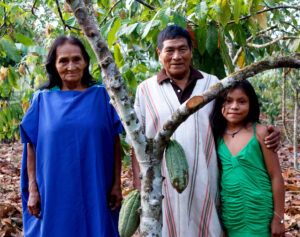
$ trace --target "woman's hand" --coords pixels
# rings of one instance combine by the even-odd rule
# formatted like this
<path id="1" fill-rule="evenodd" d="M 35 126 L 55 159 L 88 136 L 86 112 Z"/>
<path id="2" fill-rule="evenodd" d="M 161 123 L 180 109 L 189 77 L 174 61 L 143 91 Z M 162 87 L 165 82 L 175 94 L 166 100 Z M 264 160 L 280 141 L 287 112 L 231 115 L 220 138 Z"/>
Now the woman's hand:
<path id="1" fill-rule="evenodd" d="M 28 202 L 27 204 L 29 213 L 37 218 L 40 218 L 41 204 L 40 195 L 37 188 L 36 184 L 31 184 L 29 188 L 29 197 Z"/>
<path id="2" fill-rule="evenodd" d="M 109 208 L 110 206 L 111 210 L 114 210 L 120 207 L 121 206 L 122 198 L 123 200 L 122 193 L 120 185 L 114 185 L 112 188 L 112 189 L 109 196 L 108 200 Z"/>
<path id="3" fill-rule="evenodd" d="M 280 132 L 275 126 L 271 125 L 267 126 L 267 128 L 269 135 L 264 138 L 264 143 L 266 144 L 267 148 L 275 151 L 276 153 L 279 150 L 280 146 Z"/>
<path id="4" fill-rule="evenodd" d="M 285 228 L 284 223 L 280 223 L 280 218 L 275 215 L 274 215 L 271 225 L 271 231 L 272 237 L 279 237 L 284 236 Z"/>

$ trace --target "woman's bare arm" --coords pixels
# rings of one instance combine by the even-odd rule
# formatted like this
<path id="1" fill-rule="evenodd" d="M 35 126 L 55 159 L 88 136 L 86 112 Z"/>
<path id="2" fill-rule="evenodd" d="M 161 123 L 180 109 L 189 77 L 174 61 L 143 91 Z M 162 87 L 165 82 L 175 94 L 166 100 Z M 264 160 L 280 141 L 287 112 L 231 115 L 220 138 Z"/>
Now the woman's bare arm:
<path id="1" fill-rule="evenodd" d="M 112 210 L 113 210 L 121 206 L 122 199 L 121 182 L 121 145 L 119 136 L 118 135 L 115 137 L 114 156 L 114 181 L 112 189 L 109 196 L 109 205 Z"/>
<path id="2" fill-rule="evenodd" d="M 34 149 L 32 144 L 28 143 L 27 146 L 27 165 L 28 181 L 29 185 L 28 189 L 29 193 L 29 197 L 27 205 L 28 205 L 28 210 L 30 214 L 36 216 L 38 219 L 40 212 L 40 197 L 36 181 L 36 159 Z"/>

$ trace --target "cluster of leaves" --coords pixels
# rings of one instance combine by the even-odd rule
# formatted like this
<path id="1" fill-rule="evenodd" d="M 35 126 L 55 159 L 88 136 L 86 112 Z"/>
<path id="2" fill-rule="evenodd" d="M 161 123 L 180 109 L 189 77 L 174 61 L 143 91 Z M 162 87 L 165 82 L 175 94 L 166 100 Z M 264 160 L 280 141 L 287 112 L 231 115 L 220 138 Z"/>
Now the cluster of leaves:
<path id="1" fill-rule="evenodd" d="M 142 80 L 155 74 L 160 68 L 156 52 L 156 39 L 160 31 L 170 24 L 177 24 L 187 29 L 192 36 L 194 48 L 193 55 L 193 63 L 195 67 L 209 73 L 215 74 L 220 78 L 261 58 L 270 55 L 299 51 L 299 14 L 296 9 L 298 1 L 274 0 L 203 0 L 199 2 L 190 0 L 180 1 L 169 0 L 165 1 L 157 0 L 144 1 L 140 0 L 93 0 L 94 14 L 100 27 L 101 32 L 114 56 L 116 63 L 133 96 L 137 86 Z M 28 106 L 30 94 L 46 81 L 46 75 L 43 65 L 48 47 L 56 36 L 63 34 L 74 34 L 82 39 L 91 57 L 90 69 L 94 77 L 101 81 L 101 74 L 94 55 L 88 43 L 84 38 L 69 7 L 64 1 L 52 0 L 36 0 L 32 1 L 10 0 L 5 0 L 0 3 L 0 65 L 1 69 L 0 86 L 0 140 L 16 138 L 17 124 Z M 256 47 L 269 42 L 279 37 L 287 37 L 268 46 L 262 47 Z"/>

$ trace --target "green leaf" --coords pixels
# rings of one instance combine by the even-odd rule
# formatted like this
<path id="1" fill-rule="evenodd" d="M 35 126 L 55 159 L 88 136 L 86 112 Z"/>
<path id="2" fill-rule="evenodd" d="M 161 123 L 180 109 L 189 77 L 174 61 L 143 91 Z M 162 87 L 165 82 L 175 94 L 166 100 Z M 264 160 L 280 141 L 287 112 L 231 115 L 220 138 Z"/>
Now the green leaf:
<path id="1" fill-rule="evenodd" d="M 5 51 L 7 56 L 12 60 L 16 62 L 20 61 L 20 55 L 18 50 L 13 42 L 13 41 L 10 40 L 5 38 L 1 38 L 3 39 L 0 39 L 0 44 L 2 47 L 3 51 Z"/>
<path id="2" fill-rule="evenodd" d="M 198 26 L 195 30 L 196 41 L 197 39 L 198 50 L 201 55 L 203 55 L 206 49 L 207 30 L 205 22 L 200 22 L 199 24 L 199 28 Z"/>
<path id="3" fill-rule="evenodd" d="M 98 0 L 97 2 L 99 6 L 101 6 L 105 8 L 106 9 L 108 9 L 110 5 L 110 0 Z"/>
<path id="4" fill-rule="evenodd" d="M 18 88 L 18 86 L 17 82 L 18 76 L 13 67 L 10 66 L 8 69 L 8 80 L 9 84 L 15 88 Z"/>
<path id="5" fill-rule="evenodd" d="M 154 21 L 158 15 L 159 15 L 161 10 L 159 10 L 154 16 L 151 21 L 147 23 L 146 27 L 145 27 L 142 35 L 142 39 L 144 39 L 146 37 L 153 26 Z"/>
<path id="6" fill-rule="evenodd" d="M 177 25 L 183 28 L 186 28 L 186 22 L 185 18 L 181 15 L 177 13 L 174 13 L 173 18 L 173 22 Z"/>
<path id="7" fill-rule="evenodd" d="M 206 48 L 209 54 L 212 56 L 218 47 L 218 32 L 216 27 L 214 23 L 211 23 L 208 28 L 207 36 L 206 41 Z"/>
<path id="8" fill-rule="evenodd" d="M 234 67 L 230 56 L 228 50 L 227 46 L 225 42 L 224 32 L 220 32 L 220 53 L 223 61 L 227 68 L 229 73 L 235 72 L 234 71 Z"/>
<path id="9" fill-rule="evenodd" d="M 241 25 L 234 25 L 236 24 L 232 25 L 232 29 L 234 37 L 234 39 L 239 45 L 244 46 L 246 43 L 246 34 L 244 30 Z"/>
<path id="10" fill-rule="evenodd" d="M 14 36 L 16 40 L 26 46 L 29 46 L 34 45 L 35 42 L 30 38 L 20 33 L 14 33 Z"/>
<path id="11" fill-rule="evenodd" d="M 133 24 L 128 26 L 126 30 L 126 35 L 128 35 L 132 34 L 132 32 L 136 29 L 139 24 L 140 23 L 135 23 Z"/>
<path id="12" fill-rule="evenodd" d="M 198 20 L 203 21 L 205 20 L 206 21 L 208 9 L 207 5 L 205 1 L 202 1 L 201 3 L 196 6 L 195 13 L 198 19 Z"/>
<path id="13" fill-rule="evenodd" d="M 170 8 L 167 8 L 163 10 L 159 16 L 159 19 L 161 23 L 161 28 L 165 28 L 170 21 L 170 15 L 169 17 L 170 12 Z"/>
<path id="14" fill-rule="evenodd" d="M 134 90 L 137 86 L 137 82 L 135 76 L 136 75 L 132 72 L 133 71 L 129 69 L 129 70 L 124 73 L 123 76 L 127 82 L 128 85 L 131 90 Z"/>
<path id="15" fill-rule="evenodd" d="M 116 63 L 118 67 L 119 68 L 123 66 L 124 65 L 124 61 L 121 51 L 120 45 L 117 42 L 114 46 L 114 58 Z"/>
<path id="16" fill-rule="evenodd" d="M 70 26 L 75 26 L 76 22 L 76 18 L 73 16 L 69 18 L 70 19 L 65 20 L 65 23 Z"/>
<path id="17" fill-rule="evenodd" d="M 236 24 L 240 21 L 239 20 L 241 13 L 242 6 L 243 0 L 233 0 L 233 14 L 234 20 Z"/>
<path id="18" fill-rule="evenodd" d="M 113 45 L 114 42 L 115 44 L 116 37 L 116 33 L 120 27 L 121 25 L 121 19 L 119 18 L 115 20 L 113 24 L 111 29 L 110 29 L 108 34 L 107 41 L 109 48 Z"/>
<path id="19" fill-rule="evenodd" d="M 1 1 L 0 4 L 0 6 L 6 8 L 6 10 L 10 11 L 11 7 L 12 6 L 8 6 L 10 5 L 4 3 L 4 2 Z"/>
<path id="20" fill-rule="evenodd" d="M 229 4 L 227 0 L 221 0 L 219 6 L 221 11 L 217 14 L 219 14 L 219 18 L 218 16 L 220 22 L 223 26 L 227 25 L 227 24 L 230 20 L 231 16 L 231 12 Z"/>

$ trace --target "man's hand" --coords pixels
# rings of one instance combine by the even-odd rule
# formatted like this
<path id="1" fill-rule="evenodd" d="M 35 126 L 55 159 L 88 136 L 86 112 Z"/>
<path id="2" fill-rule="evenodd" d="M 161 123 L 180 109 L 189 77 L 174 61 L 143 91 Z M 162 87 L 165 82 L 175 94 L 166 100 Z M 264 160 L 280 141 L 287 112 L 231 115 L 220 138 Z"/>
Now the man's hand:
<path id="1" fill-rule="evenodd" d="M 271 231 L 272 237 L 279 237 L 284 236 L 285 227 L 283 223 L 280 223 L 280 221 L 277 216 L 274 216 L 274 217 L 271 224 Z"/>
<path id="2" fill-rule="evenodd" d="M 268 149 L 274 150 L 274 152 L 277 152 L 279 150 L 280 146 L 280 132 L 276 127 L 272 125 L 268 125 L 267 128 L 269 135 L 265 137 L 264 142 L 266 145 Z"/>
<path id="3" fill-rule="evenodd" d="M 120 207 L 121 206 L 122 198 L 123 200 L 122 195 L 122 194 L 120 185 L 114 185 L 110 193 L 108 200 L 108 204 L 112 211 L 113 210 L 114 210 Z"/>
<path id="4" fill-rule="evenodd" d="M 40 218 L 41 205 L 40 196 L 39 191 L 38 193 L 37 187 L 36 189 L 29 192 L 29 197 L 28 202 L 27 204 L 29 213 L 37 218 Z"/>

